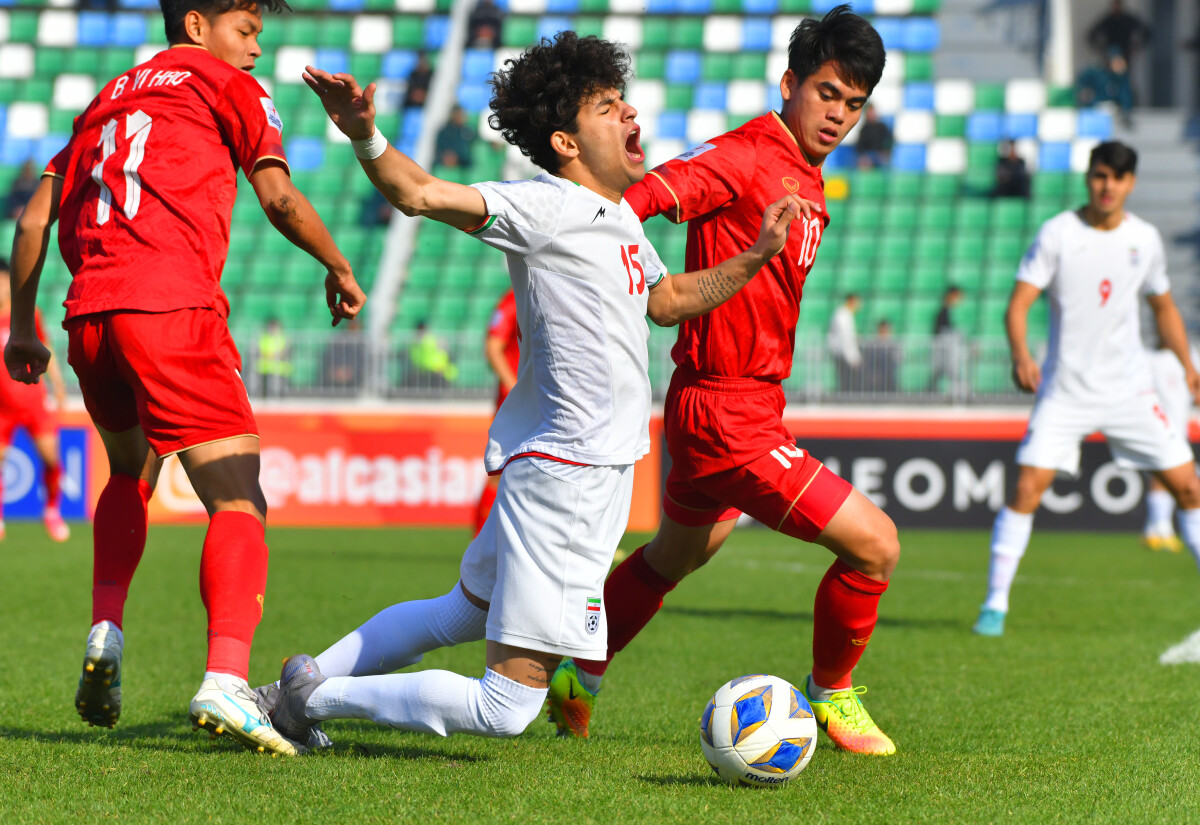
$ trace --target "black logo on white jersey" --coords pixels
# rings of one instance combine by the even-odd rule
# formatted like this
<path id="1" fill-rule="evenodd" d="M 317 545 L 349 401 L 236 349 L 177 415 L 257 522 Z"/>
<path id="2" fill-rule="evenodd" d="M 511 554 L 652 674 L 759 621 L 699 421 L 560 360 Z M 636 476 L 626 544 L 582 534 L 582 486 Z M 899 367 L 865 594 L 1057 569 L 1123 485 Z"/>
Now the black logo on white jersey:
<path id="1" fill-rule="evenodd" d="M 594 223 L 597 218 L 605 217 L 606 213 L 606 207 L 601 206 L 598 210 L 596 214 L 593 218 L 591 223 Z"/>

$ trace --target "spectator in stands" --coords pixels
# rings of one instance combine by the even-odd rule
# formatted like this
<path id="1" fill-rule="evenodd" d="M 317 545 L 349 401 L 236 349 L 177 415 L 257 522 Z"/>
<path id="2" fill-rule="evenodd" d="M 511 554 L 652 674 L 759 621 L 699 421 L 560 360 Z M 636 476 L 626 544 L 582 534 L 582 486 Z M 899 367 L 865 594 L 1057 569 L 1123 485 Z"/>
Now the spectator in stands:
<path id="1" fill-rule="evenodd" d="M 290 346 L 279 319 L 271 317 L 266 320 L 264 329 L 258 338 L 255 363 L 259 382 L 259 392 L 263 398 L 279 398 L 286 394 L 292 370 Z"/>
<path id="2" fill-rule="evenodd" d="M 860 299 L 857 293 L 848 293 L 843 302 L 833 313 L 827 335 L 827 346 L 837 368 L 838 390 L 844 392 L 861 390 L 862 357 L 858 344 L 854 317 L 860 305 Z"/>
<path id="3" fill-rule="evenodd" d="M 476 131 L 467 124 L 466 115 L 461 106 L 455 104 L 447 122 L 437 134 L 435 154 L 440 165 L 453 168 L 469 168 L 472 164 L 472 148 L 477 136 Z"/>
<path id="4" fill-rule="evenodd" d="M 1131 63 L 1135 50 L 1139 49 L 1149 41 L 1152 33 L 1150 28 L 1138 17 L 1125 11 L 1122 0 L 1113 0 L 1109 12 L 1099 19 L 1088 32 L 1088 42 L 1102 54 L 1107 55 L 1113 50 L 1122 57 L 1127 65 Z"/>
<path id="5" fill-rule="evenodd" d="M 32 158 L 23 163 L 17 176 L 13 181 L 6 197 L 4 211 L 5 217 L 10 220 L 16 220 L 21 214 L 40 182 Z"/>
<path id="6" fill-rule="evenodd" d="M 403 105 L 404 109 L 415 108 L 422 108 L 425 104 L 433 71 L 427 54 L 422 50 L 418 55 L 417 63 L 407 79 Z"/>
<path id="7" fill-rule="evenodd" d="M 857 160 L 859 169 L 871 169 L 885 167 L 890 164 L 890 155 L 894 141 L 892 132 L 886 123 L 881 120 L 875 107 L 868 105 L 866 108 L 864 122 L 860 129 L 858 140 L 856 144 Z"/>
<path id="8" fill-rule="evenodd" d="M 939 392 L 943 378 L 947 379 L 946 391 L 955 396 L 960 395 L 965 389 L 963 381 L 965 370 L 965 344 L 961 331 L 955 326 L 951 311 L 961 303 L 963 296 L 963 290 L 958 285 L 949 285 L 944 292 L 942 305 L 934 319 L 933 327 L 932 358 L 932 372 L 928 388 L 928 392 Z"/>
<path id="9" fill-rule="evenodd" d="M 363 199 L 360 215 L 360 224 L 369 227 L 385 226 L 390 222 L 391 218 L 396 211 L 381 193 L 373 188 L 371 193 L 367 194 Z"/>
<path id="10" fill-rule="evenodd" d="M 1107 62 L 1104 66 L 1093 66 L 1083 71 L 1078 78 L 1076 88 L 1076 98 L 1079 105 L 1085 107 L 1109 101 L 1117 104 L 1123 122 L 1128 129 L 1132 127 L 1133 92 L 1128 72 L 1128 63 L 1114 48 L 1109 54 Z"/>
<path id="11" fill-rule="evenodd" d="M 886 319 L 881 319 L 877 322 L 874 338 L 864 341 L 861 347 L 863 379 L 863 386 L 867 391 L 879 393 L 896 393 L 898 389 L 898 370 L 900 358 L 899 344 L 894 336 L 891 322 Z"/>
<path id="12" fill-rule="evenodd" d="M 497 5 L 494 0 L 479 0 L 468 20 L 468 27 L 467 48 L 495 48 L 500 46 L 504 16 L 503 12 Z"/>
<path id="13" fill-rule="evenodd" d="M 1031 179 L 1024 160 L 1018 153 L 1015 141 L 1007 140 L 1001 144 L 1001 152 L 995 168 L 995 185 L 992 193 L 994 197 L 1012 197 L 1029 198 L 1031 194 Z"/>
<path id="14" fill-rule="evenodd" d="M 367 352 L 366 344 L 357 319 L 353 319 L 348 323 L 341 325 L 327 345 L 322 356 L 320 388 L 329 394 L 352 395 L 362 388 L 366 374 Z"/>
<path id="15" fill-rule="evenodd" d="M 428 329 L 425 321 L 420 321 L 416 327 L 416 339 L 409 353 L 412 371 L 407 385 L 425 389 L 443 389 L 454 382 L 458 375 L 458 368 L 452 361 L 451 356 L 433 332 Z"/>

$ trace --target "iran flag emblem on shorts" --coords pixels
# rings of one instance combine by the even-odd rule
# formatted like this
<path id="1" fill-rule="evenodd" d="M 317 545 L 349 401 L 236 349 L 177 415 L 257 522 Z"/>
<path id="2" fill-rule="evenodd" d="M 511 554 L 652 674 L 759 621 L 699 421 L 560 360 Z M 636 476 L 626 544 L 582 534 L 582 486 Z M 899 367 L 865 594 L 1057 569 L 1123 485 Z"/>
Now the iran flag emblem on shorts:
<path id="1" fill-rule="evenodd" d="M 594 635 L 597 631 L 599 626 L 601 611 L 601 598 L 588 598 L 585 610 L 585 630 L 590 635 Z"/>

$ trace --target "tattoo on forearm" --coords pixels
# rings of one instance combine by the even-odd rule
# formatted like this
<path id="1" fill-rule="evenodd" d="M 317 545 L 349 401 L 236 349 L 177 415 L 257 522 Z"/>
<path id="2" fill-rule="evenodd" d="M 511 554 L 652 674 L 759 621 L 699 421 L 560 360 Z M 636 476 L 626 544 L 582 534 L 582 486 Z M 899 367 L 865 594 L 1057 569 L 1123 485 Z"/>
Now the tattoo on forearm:
<path id="1" fill-rule="evenodd" d="M 698 290 L 702 299 L 706 305 L 715 305 L 723 302 L 736 293 L 740 285 L 737 279 L 725 274 L 719 269 L 699 278 L 697 284 Z"/>

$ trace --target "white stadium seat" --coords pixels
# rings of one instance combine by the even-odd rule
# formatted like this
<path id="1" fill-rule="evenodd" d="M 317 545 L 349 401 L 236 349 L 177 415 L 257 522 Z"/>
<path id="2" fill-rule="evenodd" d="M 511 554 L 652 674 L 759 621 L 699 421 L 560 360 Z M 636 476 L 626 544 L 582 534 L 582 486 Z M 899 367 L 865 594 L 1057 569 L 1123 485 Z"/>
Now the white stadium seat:
<path id="1" fill-rule="evenodd" d="M 687 116 L 687 134 L 689 142 L 697 145 L 717 135 L 722 134 L 727 131 L 726 115 L 722 112 L 712 111 L 690 111 Z"/>
<path id="2" fill-rule="evenodd" d="M 165 44 L 143 44 L 135 49 L 134 65 L 139 65 L 146 62 L 162 51 L 169 47 Z M 261 82 L 262 78 L 256 78 Z"/>
<path id="3" fill-rule="evenodd" d="M 1012 113 L 1036 113 L 1045 108 L 1047 97 L 1046 87 L 1043 81 L 1036 79 L 1016 79 L 1007 82 L 1005 90 L 1005 110 Z"/>
<path id="4" fill-rule="evenodd" d="M 7 135 L 12 138 L 35 139 L 40 138 L 48 133 L 49 117 L 48 107 L 42 103 L 28 102 L 16 102 L 9 105 L 7 119 Z"/>
<path id="5" fill-rule="evenodd" d="M 942 115 L 963 115 L 970 114 L 974 109 L 975 96 L 974 85 L 968 80 L 940 80 L 935 83 L 935 113 Z"/>
<path id="6" fill-rule="evenodd" d="M 894 15 L 898 16 L 911 14 L 913 9 L 913 0 L 875 0 L 873 10 L 876 15 Z M 889 54 L 889 60 L 892 58 Z"/>
<path id="7" fill-rule="evenodd" d="M 884 70 L 880 81 L 880 85 L 902 85 L 905 78 L 905 56 L 903 52 L 893 51 L 887 54 Z"/>
<path id="8" fill-rule="evenodd" d="M 604 18 L 602 32 L 603 38 L 610 41 L 624 44 L 634 53 L 641 48 L 643 39 L 642 32 L 642 24 L 639 18 L 615 15 Z"/>
<path id="9" fill-rule="evenodd" d="M 10 21 L 8 12 L 6 10 L 0 9 L 0 43 L 4 43 L 8 41 L 10 32 Z"/>
<path id="10" fill-rule="evenodd" d="M 54 80 L 52 99 L 52 105 L 57 109 L 73 112 L 81 111 L 89 105 L 95 97 L 97 92 L 95 79 L 91 75 L 73 74 L 60 74 Z"/>
<path id="11" fill-rule="evenodd" d="M 771 50 L 786 52 L 789 46 L 792 33 L 804 18 L 800 16 L 780 16 L 773 18 L 771 25 Z"/>
<path id="12" fill-rule="evenodd" d="M 436 9 L 436 0 L 396 0 L 395 7 L 397 11 L 408 13 L 433 13 Z"/>
<path id="13" fill-rule="evenodd" d="M 928 143 L 933 139 L 935 132 L 935 121 L 932 113 L 924 111 L 902 111 L 897 114 L 893 128 L 893 135 L 896 142 L 901 143 Z"/>
<path id="14" fill-rule="evenodd" d="M 656 117 L 663 109 L 665 105 L 665 87 L 662 81 L 653 79 L 644 80 L 636 79 L 629 84 L 627 99 L 639 112 L 639 123 Z"/>
<path id="15" fill-rule="evenodd" d="M 1072 141 L 1071 148 L 1071 171 L 1081 173 L 1086 172 L 1092 150 L 1101 142 L 1097 139 L 1093 138 L 1081 138 Z M 10 109 L 10 118 L 12 117 Z"/>
<path id="16" fill-rule="evenodd" d="M 390 19 L 382 15 L 358 15 L 353 18 L 351 42 L 352 51 L 359 53 L 368 53 L 379 54 L 390 50 L 393 44 L 392 27 Z"/>
<path id="17" fill-rule="evenodd" d="M 315 62 L 315 50 L 309 47 L 297 46 L 281 46 L 276 53 L 275 77 L 278 82 L 295 84 L 303 82 L 302 75 L 306 66 L 311 65 Z"/>
<path id="18" fill-rule="evenodd" d="M 0 44 L 0 78 L 11 79 L 29 78 L 33 76 L 35 66 L 34 49 L 31 44 L 23 43 L 14 43 L 10 44 Z"/>
<path id="19" fill-rule="evenodd" d="M 645 10 L 645 4 L 644 0 L 610 0 L 609 7 L 609 12 L 618 14 L 641 15 Z"/>
<path id="20" fill-rule="evenodd" d="M 544 13 L 546 9 L 546 0 L 509 0 L 508 11 L 511 14 L 516 14 L 539 15 Z"/>
<path id="21" fill-rule="evenodd" d="M 732 52 L 739 51 L 742 47 L 742 29 L 741 18 L 727 15 L 718 15 L 706 18 L 704 22 L 703 39 L 703 45 L 706 52 Z"/>
<path id="22" fill-rule="evenodd" d="M 960 174 L 966 171 L 967 165 L 967 150 L 965 140 L 958 138 L 936 138 L 928 144 L 926 155 L 926 171 L 930 173 L 945 174 Z"/>
<path id="23" fill-rule="evenodd" d="M 767 110 L 767 87 L 762 81 L 754 80 L 734 80 L 729 83 L 727 93 L 727 107 L 730 114 L 745 115 L 759 115 Z"/>
<path id="24" fill-rule="evenodd" d="M 78 20 L 74 11 L 63 11 L 51 10 L 42 12 L 38 18 L 37 41 L 38 45 L 54 47 L 72 47 L 76 45 L 77 39 Z"/>
<path id="25" fill-rule="evenodd" d="M 655 141 L 647 148 L 647 160 L 646 165 L 647 169 L 651 169 L 685 152 L 689 148 L 683 141 L 668 139 Z"/>
<path id="26" fill-rule="evenodd" d="M 1065 108 L 1048 108 L 1041 113 L 1038 120 L 1038 136 L 1040 140 L 1047 142 L 1066 142 L 1071 140 L 1076 136 L 1078 116 L 1077 110 Z"/>
<path id="27" fill-rule="evenodd" d="M 881 86 L 875 89 L 870 99 L 870 103 L 880 114 L 891 115 L 899 113 L 903 107 L 903 88 L 899 86 Z"/>

